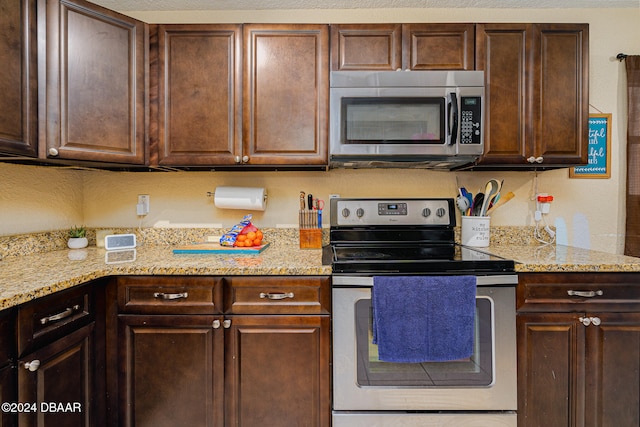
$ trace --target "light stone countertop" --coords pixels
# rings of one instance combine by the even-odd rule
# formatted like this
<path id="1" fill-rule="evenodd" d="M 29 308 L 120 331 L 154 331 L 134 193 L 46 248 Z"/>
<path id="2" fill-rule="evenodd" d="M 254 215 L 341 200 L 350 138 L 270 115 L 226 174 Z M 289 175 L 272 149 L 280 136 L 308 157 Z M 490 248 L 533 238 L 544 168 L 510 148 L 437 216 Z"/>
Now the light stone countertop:
<path id="1" fill-rule="evenodd" d="M 8 257 L 0 261 L 0 310 L 14 306 L 91 280 L 113 275 L 331 275 L 330 265 L 322 265 L 322 249 L 299 249 L 296 241 L 295 245 L 272 243 L 261 254 L 174 254 L 171 246 L 146 246 L 136 248 L 136 257 L 135 261 L 112 264 L 105 263 L 106 250 L 94 247 L 72 250 L 66 249 L 29 255 Z"/>
<path id="2" fill-rule="evenodd" d="M 167 241 L 160 245 L 143 244 L 136 249 L 135 261 L 112 264 L 105 263 L 106 251 L 93 246 L 78 250 L 60 249 L 21 255 L 4 257 L 0 262 L 0 310 L 14 306 L 91 280 L 113 275 L 331 275 L 331 267 L 322 263 L 322 249 L 299 249 L 297 232 L 295 236 L 278 236 L 263 253 L 254 255 L 224 254 L 173 254 L 173 242 Z M 640 272 L 640 258 L 631 257 L 559 245 L 546 245 L 524 244 L 508 240 L 505 244 L 476 249 L 516 261 L 515 272 Z"/>

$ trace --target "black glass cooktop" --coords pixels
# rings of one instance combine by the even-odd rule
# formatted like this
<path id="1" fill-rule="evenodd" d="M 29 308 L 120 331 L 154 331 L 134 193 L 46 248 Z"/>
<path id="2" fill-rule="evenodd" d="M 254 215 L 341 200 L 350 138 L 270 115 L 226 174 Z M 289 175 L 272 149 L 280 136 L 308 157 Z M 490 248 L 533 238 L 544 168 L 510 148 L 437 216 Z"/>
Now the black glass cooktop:
<path id="1" fill-rule="evenodd" d="M 372 244 L 363 246 L 353 245 L 328 245 L 323 250 L 323 263 L 332 266 L 333 274 L 357 274 L 361 275 L 374 274 L 485 274 L 514 272 L 515 264 L 513 260 L 506 259 L 475 249 L 454 244 L 424 245 L 417 245 L 413 244 L 401 245 Z"/>

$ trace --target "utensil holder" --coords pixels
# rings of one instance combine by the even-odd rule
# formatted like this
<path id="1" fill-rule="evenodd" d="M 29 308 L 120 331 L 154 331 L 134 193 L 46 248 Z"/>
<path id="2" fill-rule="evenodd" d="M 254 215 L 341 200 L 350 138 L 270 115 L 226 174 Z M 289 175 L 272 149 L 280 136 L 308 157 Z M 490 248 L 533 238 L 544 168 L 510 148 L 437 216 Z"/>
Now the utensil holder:
<path id="1" fill-rule="evenodd" d="M 490 240 L 490 217 L 486 216 L 462 216 L 461 235 L 461 244 L 466 246 L 479 247 L 485 247 L 489 246 Z"/>
<path id="2" fill-rule="evenodd" d="M 318 249 L 322 247 L 322 229 L 318 228 L 313 228 L 305 229 L 301 228 L 299 231 L 300 237 L 299 236 L 300 246 L 298 246 L 302 249 Z"/>

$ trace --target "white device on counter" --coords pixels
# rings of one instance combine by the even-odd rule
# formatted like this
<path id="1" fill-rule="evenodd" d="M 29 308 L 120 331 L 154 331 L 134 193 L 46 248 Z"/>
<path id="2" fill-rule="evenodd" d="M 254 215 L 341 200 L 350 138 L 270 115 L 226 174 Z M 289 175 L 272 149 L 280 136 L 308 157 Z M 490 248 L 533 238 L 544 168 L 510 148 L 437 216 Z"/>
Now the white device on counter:
<path id="1" fill-rule="evenodd" d="M 114 250 L 131 249 L 136 247 L 136 238 L 135 234 L 117 234 L 113 235 L 109 235 L 105 236 L 105 250 Z"/>

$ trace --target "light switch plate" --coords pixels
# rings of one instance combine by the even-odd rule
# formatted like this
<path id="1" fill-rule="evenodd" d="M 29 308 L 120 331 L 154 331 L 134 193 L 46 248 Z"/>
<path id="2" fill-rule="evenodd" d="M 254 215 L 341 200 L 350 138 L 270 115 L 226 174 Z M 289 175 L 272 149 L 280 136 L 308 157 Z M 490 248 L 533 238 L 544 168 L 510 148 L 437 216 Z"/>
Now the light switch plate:
<path id="1" fill-rule="evenodd" d="M 136 238 L 135 234 L 117 234 L 113 235 L 109 235 L 105 236 L 105 250 L 112 250 L 131 249 L 136 247 Z"/>

